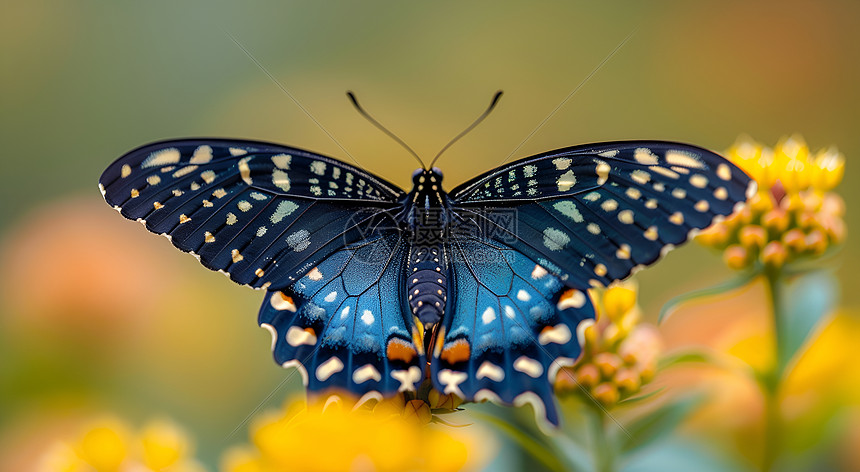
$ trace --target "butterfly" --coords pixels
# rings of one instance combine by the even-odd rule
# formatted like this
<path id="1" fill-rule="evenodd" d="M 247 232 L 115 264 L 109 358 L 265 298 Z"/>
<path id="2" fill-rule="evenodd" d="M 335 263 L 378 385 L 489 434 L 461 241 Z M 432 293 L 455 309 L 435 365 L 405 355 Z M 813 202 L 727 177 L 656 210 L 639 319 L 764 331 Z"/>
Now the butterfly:
<path id="1" fill-rule="evenodd" d="M 416 391 L 427 378 L 438 391 L 472 401 L 487 400 L 506 405 L 531 404 L 543 423 L 559 424 L 552 386 L 562 367 L 571 366 L 580 354 L 582 331 L 596 316 L 587 290 L 617 281 L 650 264 L 697 231 L 736 210 L 754 190 L 754 182 L 736 166 L 713 152 L 692 145 L 659 141 L 629 141 L 589 144 L 550 151 L 503 165 L 445 192 L 442 172 L 436 167 L 416 169 L 408 192 L 379 177 L 339 160 L 296 148 L 256 141 L 200 138 L 162 141 L 140 147 L 119 158 L 105 170 L 98 183 L 105 200 L 124 216 L 167 238 L 178 248 L 195 256 L 206 268 L 224 273 L 234 282 L 266 291 L 257 321 L 272 334 L 272 353 L 277 364 L 298 369 L 309 392 L 342 389 L 366 400 Z"/>

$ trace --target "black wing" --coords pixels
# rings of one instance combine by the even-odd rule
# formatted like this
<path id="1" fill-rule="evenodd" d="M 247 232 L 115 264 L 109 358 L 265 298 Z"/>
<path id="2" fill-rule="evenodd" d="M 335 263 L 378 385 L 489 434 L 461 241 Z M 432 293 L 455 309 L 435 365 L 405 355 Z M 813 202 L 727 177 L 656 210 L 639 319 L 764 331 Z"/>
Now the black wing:
<path id="1" fill-rule="evenodd" d="M 233 281 L 258 288 L 283 289 L 335 251 L 362 239 L 361 225 L 376 214 L 396 207 L 404 192 L 386 181 L 342 162 L 302 150 L 261 142 L 215 139 L 191 139 L 159 142 L 143 146 L 124 155 L 108 167 L 100 178 L 100 188 L 107 202 L 127 218 L 140 221 L 151 231 L 168 237 L 177 248 L 195 255 L 206 268 L 227 273 Z"/>
<path id="2" fill-rule="evenodd" d="M 731 213 L 736 205 L 744 201 L 755 183 L 736 166 L 713 152 L 692 145 L 655 141 L 629 141 L 585 145 L 558 150 L 513 162 L 459 186 L 451 192 L 456 211 L 464 218 L 474 220 L 494 239 L 515 249 L 559 276 L 569 286 L 583 288 L 625 278 L 636 269 L 653 263 L 665 252 L 688 239 L 691 232 L 707 227 L 717 219 Z M 506 212 L 512 216 L 503 224 L 491 216 Z"/>

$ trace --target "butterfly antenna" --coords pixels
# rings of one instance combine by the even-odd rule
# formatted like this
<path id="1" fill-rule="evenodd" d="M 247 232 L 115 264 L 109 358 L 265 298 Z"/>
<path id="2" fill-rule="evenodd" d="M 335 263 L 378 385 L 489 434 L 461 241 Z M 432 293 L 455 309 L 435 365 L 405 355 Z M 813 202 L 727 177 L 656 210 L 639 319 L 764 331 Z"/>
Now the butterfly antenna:
<path id="1" fill-rule="evenodd" d="M 421 167 L 426 169 L 426 166 L 420 158 L 407 144 L 394 134 L 383 126 L 366 111 L 362 107 L 358 102 L 356 97 L 351 91 L 347 91 L 347 95 L 358 112 L 375 126 L 398 143 L 412 155 L 414 156 L 421 166 Z"/>
<path id="2" fill-rule="evenodd" d="M 431 162 L 430 166 L 432 167 L 433 165 L 440 156 L 457 141 L 468 133 L 486 118 L 490 114 L 497 104 L 504 92 L 500 90 L 496 92 L 496 93 L 487 109 L 469 126 L 455 137 L 446 145 L 440 150 Z"/>

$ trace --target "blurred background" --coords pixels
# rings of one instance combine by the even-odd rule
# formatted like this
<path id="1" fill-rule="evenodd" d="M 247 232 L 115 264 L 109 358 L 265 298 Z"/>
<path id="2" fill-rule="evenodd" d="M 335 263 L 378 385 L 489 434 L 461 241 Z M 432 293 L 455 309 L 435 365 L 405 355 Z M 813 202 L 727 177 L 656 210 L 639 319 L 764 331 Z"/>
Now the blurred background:
<path id="1" fill-rule="evenodd" d="M 0 160 L 0 470 L 24 470 L 49 438 L 61 436 L 92 415 L 109 411 L 136 423 L 161 414 L 184 426 L 197 443 L 197 456 L 212 468 L 224 447 L 247 440 L 246 419 L 258 409 L 277 408 L 302 382 L 271 362 L 269 334 L 255 325 L 262 294 L 234 285 L 104 205 L 96 185 L 101 171 L 122 153 L 152 140 L 206 135 L 283 142 L 351 162 L 344 149 L 363 167 L 407 189 L 415 161 L 354 111 L 344 94 L 351 89 L 372 114 L 427 159 L 482 111 L 498 88 L 506 93 L 493 115 L 439 160 L 448 188 L 511 159 L 580 143 L 622 139 L 667 139 L 724 151 L 743 133 L 771 146 L 782 136 L 800 132 L 813 150 L 835 145 L 846 155 L 847 173 L 840 190 L 846 201 L 848 228 L 858 222 L 856 156 L 860 156 L 860 3 L 844 1 L 704 2 L 253 2 L 45 2 L 5 1 L 0 18 Z M 854 441 L 860 438 L 860 404 L 852 394 L 860 384 L 851 349 L 818 352 L 805 374 L 797 418 L 817 427 L 796 439 L 796 448 L 815 449 L 825 440 L 837 452 L 845 437 L 824 437 L 834 423 L 848 424 Z M 753 357 L 768 319 L 739 315 L 738 305 L 764 303 L 755 288 L 740 297 L 678 315 L 660 328 L 669 347 L 698 343 Z M 674 296 L 730 277 L 716 253 L 690 244 L 637 276 L 644 317 L 654 322 L 662 304 Z M 690 372 L 687 381 L 712 382 L 722 394 L 685 427 L 702 432 L 714 417 L 742 422 L 759 411 L 747 385 L 700 379 L 701 372 Z M 858 332 L 860 248 L 849 239 L 839 256 L 837 275 L 842 287 L 840 326 L 827 328 L 837 337 Z M 701 441 L 744 464 L 743 439 L 726 426 Z M 543 127 L 523 142 L 577 85 L 635 29 L 636 33 Z M 232 34 L 338 141 L 334 142 L 229 38 Z"/>

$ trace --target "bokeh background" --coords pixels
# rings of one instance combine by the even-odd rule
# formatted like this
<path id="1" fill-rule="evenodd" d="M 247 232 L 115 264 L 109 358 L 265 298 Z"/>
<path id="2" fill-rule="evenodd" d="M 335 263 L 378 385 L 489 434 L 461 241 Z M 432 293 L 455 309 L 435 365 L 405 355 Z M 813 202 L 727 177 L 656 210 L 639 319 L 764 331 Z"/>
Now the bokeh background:
<path id="1" fill-rule="evenodd" d="M 352 89 L 372 113 L 427 159 L 474 118 L 499 88 L 506 92 L 494 114 L 439 160 L 449 188 L 506 160 L 574 144 L 619 139 L 669 139 L 725 150 L 743 133 L 770 145 L 786 134 L 801 133 L 813 149 L 836 145 L 847 157 L 847 173 L 840 190 L 846 201 L 849 231 L 860 217 L 856 164 L 860 151 L 860 3 L 846 1 L 704 2 L 203 2 L 4 1 L 0 18 L 0 313 L 0 470 L 24 470 L 49 437 L 61 436 L 92 415 L 108 411 L 135 422 L 163 414 L 182 424 L 197 441 L 197 456 L 212 468 L 224 447 L 247 440 L 246 419 L 258 409 L 276 408 L 302 382 L 270 361 L 269 334 L 255 325 L 262 294 L 234 285 L 117 214 L 102 201 L 95 184 L 103 168 L 127 150 L 151 141 L 186 136 L 234 137 L 280 142 L 350 161 L 350 157 L 229 38 L 232 34 L 336 139 L 361 166 L 405 187 L 416 162 L 354 111 L 343 93 Z M 853 442 L 860 436 L 860 402 L 851 399 L 860 379 L 848 350 L 819 352 L 807 368 L 799 402 L 815 402 L 839 389 L 839 397 L 800 418 L 818 427 L 796 440 L 796 447 L 839 451 L 844 438 L 821 433 L 834 424 L 853 424 Z M 768 320 L 737 308 L 764 303 L 755 287 L 738 297 L 679 314 L 661 328 L 669 346 L 701 343 L 754 357 Z M 677 294 L 718 282 L 730 276 L 715 253 L 690 244 L 637 276 L 644 316 L 654 322 L 662 304 Z M 720 394 L 684 428 L 701 430 L 716 417 L 742 422 L 760 411 L 750 387 L 691 372 L 688 377 Z M 838 257 L 837 277 L 841 284 L 840 326 L 826 326 L 836 338 L 860 332 L 859 249 L 850 238 Z M 719 429 L 706 440 L 733 464 L 744 464 L 743 437 Z M 529 140 L 522 142 L 560 102 L 634 30 L 632 38 Z"/>

